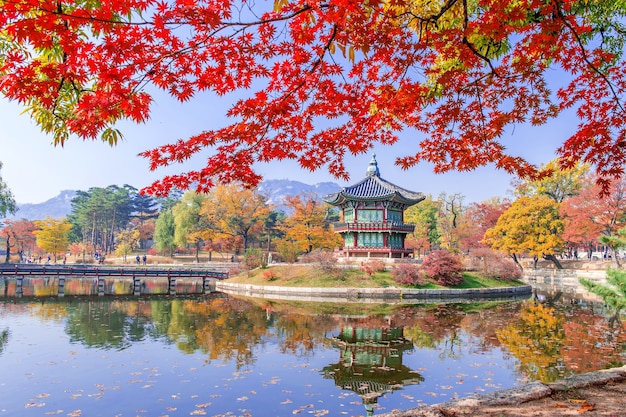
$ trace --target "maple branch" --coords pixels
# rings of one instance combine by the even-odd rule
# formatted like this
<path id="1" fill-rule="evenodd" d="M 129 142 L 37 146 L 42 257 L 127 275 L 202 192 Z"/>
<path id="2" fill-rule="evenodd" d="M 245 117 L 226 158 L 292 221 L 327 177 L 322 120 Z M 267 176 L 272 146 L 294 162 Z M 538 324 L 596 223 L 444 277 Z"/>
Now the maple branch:
<path id="1" fill-rule="evenodd" d="M 591 71 L 597 74 L 606 84 L 611 92 L 616 104 L 621 111 L 626 111 L 613 84 L 605 74 L 595 65 L 590 60 L 583 42 L 578 33 L 564 15 L 560 6 L 560 2 L 558 0 L 554 2 L 556 8 L 556 12 L 559 18 L 568 29 L 576 41 L 580 49 L 583 60 Z"/>
<path id="2" fill-rule="evenodd" d="M 492 73 L 497 76 L 499 75 L 490 59 L 478 51 L 474 46 L 468 39 L 466 34 L 469 21 L 467 5 L 467 0 L 463 0 L 463 12 L 464 16 L 463 29 L 463 34 L 462 43 L 468 47 L 474 54 L 484 60 L 490 68 Z"/>

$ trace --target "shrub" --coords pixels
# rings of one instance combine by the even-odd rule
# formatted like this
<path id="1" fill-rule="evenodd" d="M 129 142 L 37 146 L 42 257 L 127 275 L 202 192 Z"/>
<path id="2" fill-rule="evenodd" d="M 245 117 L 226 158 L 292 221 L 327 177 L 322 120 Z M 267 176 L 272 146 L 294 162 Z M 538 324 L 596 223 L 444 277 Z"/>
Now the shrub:
<path id="1" fill-rule="evenodd" d="M 264 254 L 262 250 L 249 248 L 245 253 L 243 262 L 248 269 L 253 269 L 266 266 L 266 259 Z"/>
<path id="2" fill-rule="evenodd" d="M 381 272 L 385 271 L 386 267 L 384 261 L 375 259 L 371 259 L 361 263 L 360 269 L 364 272 L 369 276 L 371 276 L 377 272 Z"/>
<path id="3" fill-rule="evenodd" d="M 420 271 L 418 266 L 414 264 L 410 263 L 399 263 L 391 270 L 391 274 L 395 282 L 404 285 L 408 285 L 413 286 L 422 285 L 423 283 L 421 279 Z"/>
<path id="4" fill-rule="evenodd" d="M 276 250 L 282 259 L 287 263 L 292 263 L 296 262 L 301 252 L 297 243 L 292 241 L 286 240 L 285 239 L 276 241 Z"/>
<path id="5" fill-rule="evenodd" d="M 482 275 L 486 277 L 497 278 L 503 280 L 510 280 L 519 279 L 521 276 L 521 270 L 512 259 L 506 257 L 499 253 L 487 248 L 481 248 L 479 249 L 472 250 L 470 260 L 471 263 L 474 267 L 474 269 L 480 271 Z"/>
<path id="6" fill-rule="evenodd" d="M 457 256 L 445 250 L 435 250 L 428 255 L 424 260 L 422 264 L 421 269 L 429 279 L 431 279 L 440 285 L 447 286 L 452 286 L 460 284 L 463 280 L 462 273 L 463 269 L 463 265 Z"/>
<path id="7" fill-rule="evenodd" d="M 273 281 L 277 279 L 278 278 L 278 274 L 272 269 L 269 269 L 263 272 L 263 274 L 264 279 L 265 279 L 268 281 Z"/>
<path id="8" fill-rule="evenodd" d="M 336 269 L 337 259 L 332 252 L 326 251 L 319 249 L 317 249 L 300 257 L 299 262 L 306 263 L 314 264 L 320 269 L 325 272 L 332 272 Z"/>

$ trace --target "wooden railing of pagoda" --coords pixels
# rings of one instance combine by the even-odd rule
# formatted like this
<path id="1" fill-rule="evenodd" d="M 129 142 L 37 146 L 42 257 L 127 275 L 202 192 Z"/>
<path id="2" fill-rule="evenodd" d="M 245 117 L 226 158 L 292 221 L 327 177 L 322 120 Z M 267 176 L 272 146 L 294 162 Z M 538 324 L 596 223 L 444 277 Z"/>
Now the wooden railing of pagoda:
<path id="1" fill-rule="evenodd" d="M 410 224 L 402 224 L 394 222 L 351 222 L 347 223 L 343 222 L 333 223 L 333 225 L 335 232 L 343 232 L 347 231 L 364 232 L 372 231 L 377 232 L 387 232 L 410 233 L 414 231 L 416 225 Z"/>

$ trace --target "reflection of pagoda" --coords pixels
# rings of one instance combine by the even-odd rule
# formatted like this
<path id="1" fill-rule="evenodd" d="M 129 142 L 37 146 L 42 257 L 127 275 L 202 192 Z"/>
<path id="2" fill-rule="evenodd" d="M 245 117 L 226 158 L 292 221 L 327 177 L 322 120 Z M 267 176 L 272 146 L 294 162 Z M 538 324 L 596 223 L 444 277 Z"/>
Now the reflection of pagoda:
<path id="1" fill-rule="evenodd" d="M 404 223 L 404 210 L 409 207 L 425 199 L 423 193 L 409 191 L 399 187 L 381 178 L 374 154 L 366 173 L 366 178 L 357 183 L 344 188 L 339 192 L 327 195 L 323 199 L 328 203 L 341 209 L 341 223 L 334 223 L 334 230 L 343 237 L 343 246 L 342 253 L 348 257 L 367 257 L 404 258 L 412 253 L 412 249 L 405 249 L 404 243 L 406 235 L 414 231 L 414 225 Z"/>
<path id="2" fill-rule="evenodd" d="M 401 388 L 406 385 L 418 384 L 424 380 L 422 376 L 403 365 L 402 360 L 403 352 L 413 350 L 413 345 L 410 340 L 403 337 L 403 328 L 368 328 L 345 326 L 339 335 L 331 339 L 332 345 L 341 349 L 341 355 L 340 362 L 323 368 L 324 377 L 334 379 L 336 385 L 343 389 L 350 390 L 360 395 L 369 415 L 373 415 L 373 408 L 371 404 L 375 404 L 380 396 Z"/>

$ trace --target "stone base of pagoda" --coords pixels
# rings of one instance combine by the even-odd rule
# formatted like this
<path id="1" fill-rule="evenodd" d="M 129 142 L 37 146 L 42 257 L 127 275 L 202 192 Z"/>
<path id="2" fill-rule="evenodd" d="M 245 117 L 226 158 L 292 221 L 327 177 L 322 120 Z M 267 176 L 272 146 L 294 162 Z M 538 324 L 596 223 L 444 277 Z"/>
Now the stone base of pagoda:
<path id="1" fill-rule="evenodd" d="M 344 248 L 336 251 L 337 256 L 351 258 L 400 258 L 400 259 L 412 257 L 414 251 L 410 249 L 388 248 L 362 247 L 357 247 L 355 248 Z"/>

